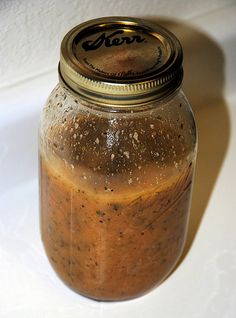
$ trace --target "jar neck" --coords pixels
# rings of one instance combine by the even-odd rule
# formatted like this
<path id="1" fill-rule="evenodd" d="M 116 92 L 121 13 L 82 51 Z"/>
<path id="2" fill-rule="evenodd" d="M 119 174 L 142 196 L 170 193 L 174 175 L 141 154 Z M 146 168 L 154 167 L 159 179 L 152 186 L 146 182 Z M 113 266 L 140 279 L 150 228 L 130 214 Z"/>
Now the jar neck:
<path id="1" fill-rule="evenodd" d="M 167 104 L 172 100 L 178 95 L 182 93 L 182 89 L 180 85 L 177 89 L 166 95 L 161 98 L 157 98 L 147 102 L 140 103 L 134 104 L 133 102 L 131 105 L 127 99 L 127 104 L 123 105 L 118 105 L 114 103 L 109 104 L 105 104 L 97 102 L 77 93 L 73 91 L 66 85 L 60 81 L 60 85 L 64 91 L 65 90 L 67 94 L 70 94 L 72 98 L 78 102 L 82 103 L 84 107 L 102 112 L 115 113 L 134 113 L 138 112 L 149 111 L 160 106 Z"/>

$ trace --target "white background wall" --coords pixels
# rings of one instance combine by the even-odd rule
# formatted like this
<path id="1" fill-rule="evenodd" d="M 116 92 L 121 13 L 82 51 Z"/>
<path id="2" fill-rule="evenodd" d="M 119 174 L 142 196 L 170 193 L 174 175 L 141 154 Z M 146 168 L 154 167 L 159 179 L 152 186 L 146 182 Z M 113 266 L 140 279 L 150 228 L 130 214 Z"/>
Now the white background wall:
<path id="1" fill-rule="evenodd" d="M 60 42 L 64 34 L 75 25 L 91 18 L 113 15 L 119 15 L 149 17 L 156 18 L 160 16 L 187 20 L 197 16 L 202 15 L 234 3 L 236 0 L 142 0 L 49 0 L 45 1 L 41 0 L 0 0 L 0 88 L 13 84 L 56 68 L 58 63 Z"/>

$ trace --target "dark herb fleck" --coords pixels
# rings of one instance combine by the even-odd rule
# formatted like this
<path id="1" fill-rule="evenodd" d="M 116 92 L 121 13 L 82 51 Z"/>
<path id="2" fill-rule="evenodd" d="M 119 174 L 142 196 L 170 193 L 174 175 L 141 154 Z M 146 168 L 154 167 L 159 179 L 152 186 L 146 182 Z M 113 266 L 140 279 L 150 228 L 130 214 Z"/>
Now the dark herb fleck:
<path id="1" fill-rule="evenodd" d="M 102 217 L 106 215 L 107 214 L 101 211 L 102 210 L 97 210 L 96 213 L 97 215 Z"/>
<path id="2" fill-rule="evenodd" d="M 113 204 L 113 209 L 116 211 L 118 211 L 119 207 L 118 204 Z"/>

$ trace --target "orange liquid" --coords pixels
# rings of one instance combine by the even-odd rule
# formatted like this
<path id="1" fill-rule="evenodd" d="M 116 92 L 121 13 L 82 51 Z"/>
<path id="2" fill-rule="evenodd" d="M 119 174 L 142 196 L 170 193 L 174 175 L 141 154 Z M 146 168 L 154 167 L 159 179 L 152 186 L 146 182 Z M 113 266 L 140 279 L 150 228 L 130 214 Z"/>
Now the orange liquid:
<path id="1" fill-rule="evenodd" d="M 168 275 L 180 256 L 183 247 L 187 225 L 192 175 L 191 166 L 182 173 L 156 187 L 137 192 L 134 187 L 122 192 L 122 184 L 116 186 L 121 189 L 120 193 L 109 193 L 82 188 L 72 178 L 66 177 L 66 172 L 62 165 L 45 161 L 41 157 L 41 223 L 42 237 L 47 254 L 54 269 L 64 282 L 77 292 L 92 298 L 106 300 L 128 299 L 141 295 L 158 284 Z M 79 175 L 78 170 L 74 175 Z"/>

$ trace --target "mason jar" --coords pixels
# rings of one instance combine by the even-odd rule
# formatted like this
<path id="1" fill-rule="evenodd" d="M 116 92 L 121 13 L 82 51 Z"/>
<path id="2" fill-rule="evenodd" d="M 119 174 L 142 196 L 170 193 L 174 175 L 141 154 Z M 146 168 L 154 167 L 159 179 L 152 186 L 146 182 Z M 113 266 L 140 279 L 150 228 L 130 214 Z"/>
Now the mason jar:
<path id="1" fill-rule="evenodd" d="M 196 155 L 196 129 L 192 110 L 181 88 L 183 74 L 181 45 L 175 36 L 161 26 L 136 18 L 112 17 L 97 19 L 80 24 L 67 33 L 62 42 L 59 69 L 59 82 L 49 97 L 42 113 L 39 133 L 41 225 L 42 240 L 50 263 L 63 282 L 79 294 L 98 300 L 124 300 L 142 295 L 162 282 L 172 270 L 180 257 L 185 241 L 188 222 L 193 177 Z"/>

